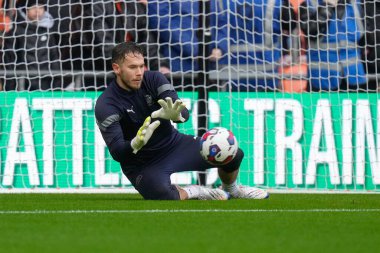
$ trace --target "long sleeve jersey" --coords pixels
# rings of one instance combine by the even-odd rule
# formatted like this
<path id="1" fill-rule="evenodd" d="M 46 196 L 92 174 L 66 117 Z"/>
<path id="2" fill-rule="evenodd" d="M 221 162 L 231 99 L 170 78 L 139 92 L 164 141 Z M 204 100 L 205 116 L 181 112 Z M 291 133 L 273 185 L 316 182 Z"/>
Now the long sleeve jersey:
<path id="1" fill-rule="evenodd" d="M 160 99 L 171 97 L 173 102 L 179 98 L 171 83 L 159 72 L 153 71 L 145 71 L 141 86 L 139 90 L 129 91 L 122 89 L 114 80 L 97 100 L 95 108 L 95 113 L 97 124 L 113 158 L 120 163 L 123 168 L 140 166 L 146 163 L 151 162 L 168 152 L 178 137 L 179 133 L 172 125 L 169 120 L 159 119 L 154 119 L 161 122 L 160 126 L 156 129 L 148 143 L 136 154 L 132 154 L 131 140 L 136 136 L 137 132 L 142 125 L 144 121 L 152 112 L 160 109 L 162 107 L 156 102 Z M 184 109 L 181 113 L 187 122 L 189 116 L 188 109 Z"/>

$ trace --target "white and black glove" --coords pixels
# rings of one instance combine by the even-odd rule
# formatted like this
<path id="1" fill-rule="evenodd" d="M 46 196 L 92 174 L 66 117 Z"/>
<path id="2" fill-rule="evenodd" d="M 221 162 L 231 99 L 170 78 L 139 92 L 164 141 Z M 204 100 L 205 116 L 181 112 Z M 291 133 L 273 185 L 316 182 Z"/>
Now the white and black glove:
<path id="1" fill-rule="evenodd" d="M 131 146 L 133 150 L 134 155 L 135 154 L 148 142 L 151 137 L 153 133 L 160 124 L 160 121 L 156 121 L 152 123 L 151 122 L 151 117 L 147 117 L 144 122 L 143 124 L 138 131 L 136 137 L 134 137 L 131 141 Z"/>
<path id="2" fill-rule="evenodd" d="M 177 99 L 173 105 L 172 97 L 168 97 L 164 99 L 166 100 L 161 99 L 157 102 L 161 105 L 162 108 L 153 112 L 152 111 L 151 117 L 154 118 L 160 118 L 179 122 L 183 122 L 186 120 L 182 117 L 181 113 L 186 107 L 181 100 Z"/>

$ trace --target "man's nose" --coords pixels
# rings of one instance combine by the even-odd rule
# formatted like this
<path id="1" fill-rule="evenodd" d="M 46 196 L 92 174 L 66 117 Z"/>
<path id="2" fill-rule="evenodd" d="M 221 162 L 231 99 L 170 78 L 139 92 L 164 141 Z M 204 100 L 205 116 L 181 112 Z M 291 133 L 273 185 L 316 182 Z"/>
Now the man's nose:
<path id="1" fill-rule="evenodd" d="M 143 68 L 137 68 L 136 75 L 140 75 L 138 76 L 142 75 L 143 71 L 144 71 Z"/>

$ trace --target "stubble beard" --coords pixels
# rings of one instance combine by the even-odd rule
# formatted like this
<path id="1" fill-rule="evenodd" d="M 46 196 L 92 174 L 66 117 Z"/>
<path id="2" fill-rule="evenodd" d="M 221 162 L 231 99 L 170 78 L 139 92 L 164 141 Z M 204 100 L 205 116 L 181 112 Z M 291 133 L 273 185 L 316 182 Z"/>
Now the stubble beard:
<path id="1" fill-rule="evenodd" d="M 132 81 L 126 81 L 120 78 L 120 81 L 118 82 L 121 87 L 122 85 L 122 88 L 128 91 L 134 91 L 140 89 L 142 81 L 140 81 L 138 85 L 134 84 L 134 82 Z"/>

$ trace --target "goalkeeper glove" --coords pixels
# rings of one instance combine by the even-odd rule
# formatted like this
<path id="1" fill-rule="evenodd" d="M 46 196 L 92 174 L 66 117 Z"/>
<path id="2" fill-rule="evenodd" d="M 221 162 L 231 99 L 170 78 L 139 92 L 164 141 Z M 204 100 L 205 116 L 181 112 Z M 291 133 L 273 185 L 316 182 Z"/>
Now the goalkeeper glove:
<path id="1" fill-rule="evenodd" d="M 160 118 L 169 120 L 176 121 L 184 122 L 186 120 L 181 116 L 181 111 L 185 109 L 186 107 L 181 100 L 177 99 L 173 105 L 172 97 L 168 97 L 164 100 L 162 99 L 158 100 L 159 105 L 160 104 L 162 108 L 151 113 L 152 118 Z"/>
<path id="2" fill-rule="evenodd" d="M 151 122 L 151 117 L 147 117 L 144 122 L 143 124 L 138 131 L 136 137 L 134 137 L 131 141 L 131 146 L 133 150 L 134 155 L 135 154 L 148 142 L 151 137 L 153 133 L 160 124 L 160 121 L 156 121 L 152 123 Z"/>

